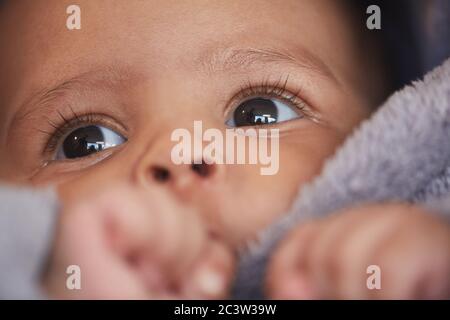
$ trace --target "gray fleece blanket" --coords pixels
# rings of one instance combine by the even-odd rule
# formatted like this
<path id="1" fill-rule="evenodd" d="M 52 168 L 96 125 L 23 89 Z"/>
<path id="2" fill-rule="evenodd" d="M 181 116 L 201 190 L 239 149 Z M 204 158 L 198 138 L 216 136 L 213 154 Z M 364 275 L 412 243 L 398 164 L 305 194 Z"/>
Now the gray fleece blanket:
<path id="1" fill-rule="evenodd" d="M 52 242 L 58 211 L 58 203 L 56 195 L 52 190 L 33 190 L 0 185 L 0 299 L 36 299 L 45 298 L 40 289 L 40 281 L 48 259 Z"/>
<path id="2" fill-rule="evenodd" d="M 325 165 L 321 175 L 308 185 L 301 188 L 290 212 L 280 220 L 262 233 L 259 240 L 242 253 L 234 289 L 234 299 L 251 299 L 264 298 L 262 287 L 267 262 L 278 241 L 291 229 L 307 219 L 322 217 L 340 209 L 367 202 L 403 201 L 423 204 L 429 206 L 436 211 L 450 217 L 450 59 L 430 73 L 421 81 L 416 82 L 391 96 L 383 106 L 368 120 L 364 122 Z"/>

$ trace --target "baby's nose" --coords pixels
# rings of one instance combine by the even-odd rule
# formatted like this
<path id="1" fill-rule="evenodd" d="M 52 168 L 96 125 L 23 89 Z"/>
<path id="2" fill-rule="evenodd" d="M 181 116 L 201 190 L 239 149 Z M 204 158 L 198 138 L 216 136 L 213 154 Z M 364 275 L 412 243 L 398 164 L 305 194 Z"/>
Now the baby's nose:
<path id="1" fill-rule="evenodd" d="M 200 163 L 193 163 L 187 166 L 183 165 L 179 166 L 186 166 L 180 170 L 184 171 L 193 171 L 185 174 L 191 175 L 196 175 L 201 178 L 206 179 L 213 175 L 216 168 L 216 164 L 208 164 L 202 159 Z M 167 166 L 154 165 L 150 169 L 152 174 L 155 181 L 159 183 L 165 183 L 170 181 L 171 179 L 176 178 L 186 173 L 175 172 L 179 170 L 172 170 Z"/>
<path id="2" fill-rule="evenodd" d="M 202 154 L 194 156 L 189 161 L 185 161 L 181 164 L 176 164 L 171 157 L 172 150 L 174 143 L 167 139 L 162 138 L 154 144 L 150 146 L 141 159 L 136 172 L 138 179 L 143 186 L 152 187 L 158 186 L 170 188 L 175 193 L 182 198 L 188 198 L 195 193 L 200 194 L 204 193 L 214 185 L 219 183 L 223 174 L 224 166 L 214 163 L 211 159 L 205 158 Z"/>

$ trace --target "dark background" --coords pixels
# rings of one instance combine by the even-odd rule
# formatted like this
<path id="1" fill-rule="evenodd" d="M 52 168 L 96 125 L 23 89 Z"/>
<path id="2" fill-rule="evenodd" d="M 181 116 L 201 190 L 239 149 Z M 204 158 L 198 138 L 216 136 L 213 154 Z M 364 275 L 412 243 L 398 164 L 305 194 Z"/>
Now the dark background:
<path id="1" fill-rule="evenodd" d="M 362 19 L 366 19 L 369 15 L 365 12 L 369 5 L 375 4 L 381 7 L 381 30 L 372 32 L 377 32 L 380 38 L 392 79 L 394 88 L 398 89 L 412 81 L 421 78 L 424 74 L 450 57 L 450 0 L 350 0 L 353 6 L 357 8 Z M 361 21 L 361 25 L 365 26 L 365 21 Z"/>

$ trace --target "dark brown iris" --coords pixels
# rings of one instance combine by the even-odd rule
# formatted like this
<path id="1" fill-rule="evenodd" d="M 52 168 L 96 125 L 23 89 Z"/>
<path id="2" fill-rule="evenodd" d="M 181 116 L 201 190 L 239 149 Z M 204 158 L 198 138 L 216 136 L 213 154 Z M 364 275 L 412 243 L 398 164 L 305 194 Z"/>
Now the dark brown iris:
<path id="1" fill-rule="evenodd" d="M 103 150 L 104 146 L 104 138 L 103 134 L 101 130 L 98 126 L 88 126 L 77 129 L 67 136 L 63 143 L 63 147 L 64 155 L 69 159 L 77 158 L 87 156 L 93 153 L 98 152 Z"/>
<path id="2" fill-rule="evenodd" d="M 277 121 L 278 117 L 278 112 L 277 107 L 273 101 L 268 99 L 258 98 L 254 98 L 256 99 L 251 99 L 244 102 L 235 109 L 233 116 L 234 122 L 237 127 L 244 126 L 251 126 L 256 125 L 269 124 Z"/>

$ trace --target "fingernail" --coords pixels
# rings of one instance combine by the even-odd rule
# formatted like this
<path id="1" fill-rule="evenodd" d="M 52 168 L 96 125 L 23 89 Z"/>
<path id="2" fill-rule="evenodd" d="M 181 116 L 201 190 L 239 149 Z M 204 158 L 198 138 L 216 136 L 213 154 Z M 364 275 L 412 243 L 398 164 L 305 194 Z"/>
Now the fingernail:
<path id="1" fill-rule="evenodd" d="M 223 293 L 225 289 L 226 284 L 225 279 L 222 274 L 214 270 L 204 269 L 197 274 L 195 281 L 196 286 L 201 293 L 208 296 L 217 296 Z"/>

